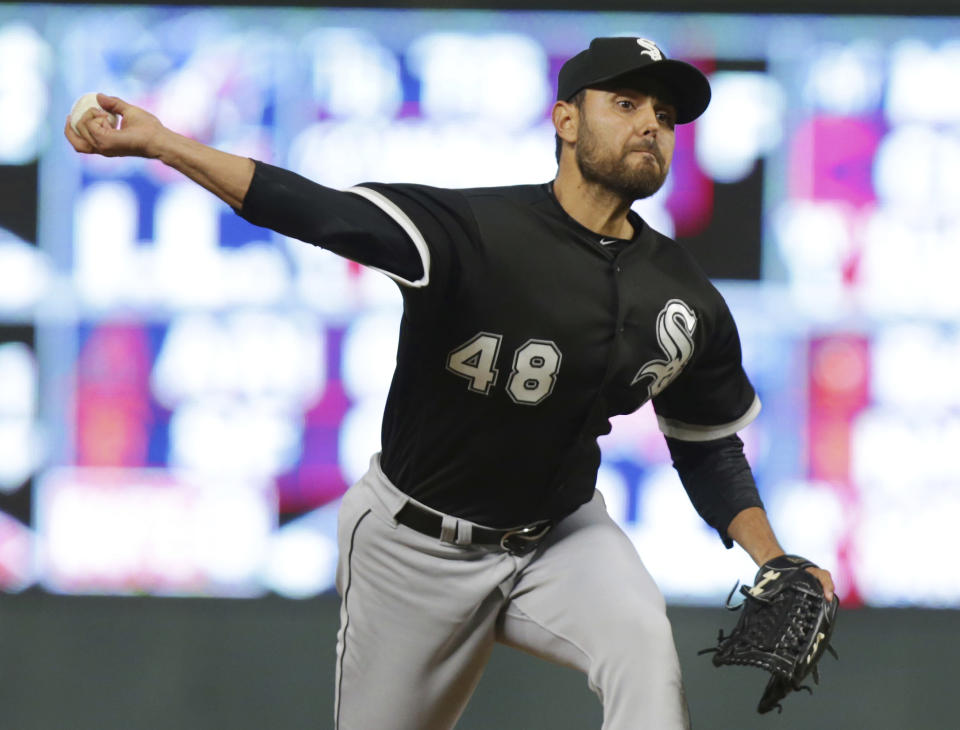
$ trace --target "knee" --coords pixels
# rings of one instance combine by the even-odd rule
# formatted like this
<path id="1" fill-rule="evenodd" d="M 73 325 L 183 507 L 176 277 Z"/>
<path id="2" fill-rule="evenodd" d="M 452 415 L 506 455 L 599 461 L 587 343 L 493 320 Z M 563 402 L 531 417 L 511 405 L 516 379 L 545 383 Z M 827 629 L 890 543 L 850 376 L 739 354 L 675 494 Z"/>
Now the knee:
<path id="1" fill-rule="evenodd" d="M 604 728 L 674 728 L 689 727 L 683 719 L 685 703 L 683 699 L 680 667 L 670 622 L 665 612 L 647 610 L 620 617 L 606 626 L 607 636 L 603 651 L 593 656 L 588 679 L 589 684 L 599 697 L 604 707 Z"/>

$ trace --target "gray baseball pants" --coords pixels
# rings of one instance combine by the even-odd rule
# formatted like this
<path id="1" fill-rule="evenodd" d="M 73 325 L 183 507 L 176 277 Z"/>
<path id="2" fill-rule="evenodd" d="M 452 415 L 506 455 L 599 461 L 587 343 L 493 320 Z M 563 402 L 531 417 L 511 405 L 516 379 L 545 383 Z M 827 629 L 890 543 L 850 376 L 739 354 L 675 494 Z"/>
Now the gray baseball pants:
<path id="1" fill-rule="evenodd" d="M 521 557 L 488 546 L 460 545 L 429 537 L 396 522 L 394 517 L 409 499 L 383 475 L 376 455 L 367 474 L 346 493 L 339 514 L 339 561 L 336 586 L 341 598 L 341 626 L 338 634 L 335 709 L 335 730 L 445 730 L 453 728 L 479 680 L 496 641 L 582 672 L 603 704 L 603 730 L 677 730 L 689 727 L 677 655 L 663 597 L 626 536 L 608 515 L 600 494 L 556 525 L 536 550 Z M 459 521 L 448 516 L 447 525 Z"/>

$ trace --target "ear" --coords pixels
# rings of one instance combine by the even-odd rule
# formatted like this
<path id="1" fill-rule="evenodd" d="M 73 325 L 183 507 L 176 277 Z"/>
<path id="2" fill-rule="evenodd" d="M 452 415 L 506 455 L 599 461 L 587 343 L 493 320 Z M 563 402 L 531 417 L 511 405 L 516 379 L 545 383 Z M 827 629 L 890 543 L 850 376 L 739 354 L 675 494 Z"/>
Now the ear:
<path id="1" fill-rule="evenodd" d="M 566 143 L 574 143 L 577 141 L 579 122 L 579 110 L 575 104 L 564 101 L 557 101 L 554 105 L 552 111 L 552 120 L 558 137 Z"/>

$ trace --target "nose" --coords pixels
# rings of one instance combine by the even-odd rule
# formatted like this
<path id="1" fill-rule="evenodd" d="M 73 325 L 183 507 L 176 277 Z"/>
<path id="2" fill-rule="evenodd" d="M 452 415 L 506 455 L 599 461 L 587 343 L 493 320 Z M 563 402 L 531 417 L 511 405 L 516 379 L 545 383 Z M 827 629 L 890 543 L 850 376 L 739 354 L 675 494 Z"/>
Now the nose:
<path id="1" fill-rule="evenodd" d="M 648 99 L 641 104 L 635 117 L 637 130 L 642 136 L 656 136 L 659 127 L 659 123 L 657 119 L 657 114 L 652 101 Z"/>

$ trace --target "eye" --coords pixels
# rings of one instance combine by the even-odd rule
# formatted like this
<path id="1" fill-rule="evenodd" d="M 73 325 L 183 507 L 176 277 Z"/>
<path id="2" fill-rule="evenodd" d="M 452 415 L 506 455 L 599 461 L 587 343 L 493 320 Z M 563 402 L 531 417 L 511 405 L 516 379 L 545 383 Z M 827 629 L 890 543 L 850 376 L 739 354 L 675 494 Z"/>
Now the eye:
<path id="1" fill-rule="evenodd" d="M 665 110 L 661 110 L 656 113 L 656 117 L 660 123 L 672 128 L 675 126 L 675 119 L 673 114 Z"/>
<path id="2" fill-rule="evenodd" d="M 628 99 L 619 99 L 616 103 L 622 109 L 627 110 L 631 110 L 635 107 L 632 101 Z"/>

